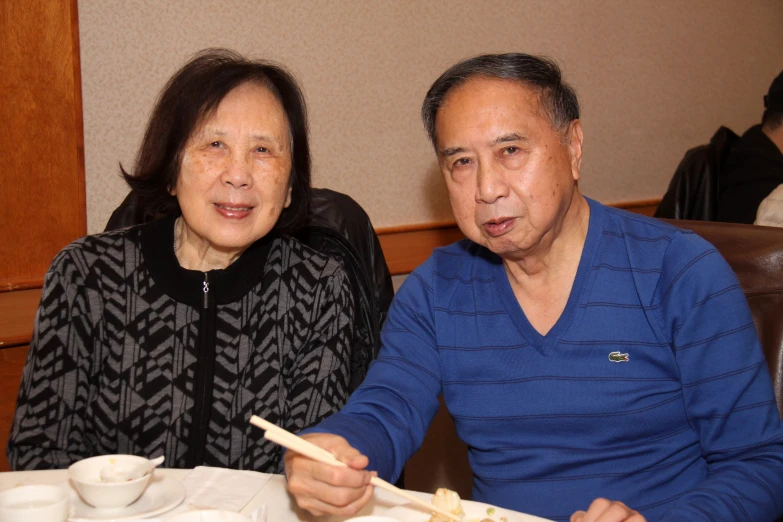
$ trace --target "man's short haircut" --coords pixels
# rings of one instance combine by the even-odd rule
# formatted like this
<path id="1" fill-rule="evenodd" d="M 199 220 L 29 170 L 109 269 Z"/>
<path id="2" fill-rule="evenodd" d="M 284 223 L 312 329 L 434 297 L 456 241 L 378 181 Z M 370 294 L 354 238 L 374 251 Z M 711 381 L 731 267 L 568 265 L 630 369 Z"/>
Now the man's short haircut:
<path id="1" fill-rule="evenodd" d="M 519 53 L 507 53 L 505 54 L 484 54 L 459 62 L 447 70 L 435 81 L 425 97 L 421 112 L 424 125 L 431 141 L 435 145 L 435 123 L 437 114 L 447 94 L 453 89 L 476 77 L 517 81 L 538 91 L 540 106 L 548 117 L 553 128 L 563 132 L 571 122 L 579 118 L 579 106 L 576 93 L 562 78 L 561 70 L 555 62 L 548 58 Z"/>
<path id="2" fill-rule="evenodd" d="M 778 112 L 769 110 L 765 110 L 763 114 L 762 119 L 762 125 L 770 130 L 775 130 L 783 125 L 783 112 Z"/>
<path id="3" fill-rule="evenodd" d="M 783 124 L 783 70 L 773 81 L 770 86 L 767 95 L 764 96 L 764 104 L 765 110 L 762 117 L 762 125 L 770 130 L 775 130 Z"/>
<path id="4" fill-rule="evenodd" d="M 303 225 L 308 216 L 310 205 L 311 164 L 305 98 L 293 75 L 280 65 L 260 60 L 250 60 L 235 52 L 224 49 L 205 49 L 194 56 L 167 82 L 160 94 L 151 114 L 142 143 L 136 157 L 132 175 L 120 167 L 123 177 L 150 213 L 171 215 L 179 212 L 178 201 L 168 191 L 176 186 L 185 145 L 192 134 L 217 108 L 223 99 L 235 88 L 248 83 L 256 84 L 269 90 L 281 104 L 288 120 L 292 159 L 290 178 L 292 201 L 282 212 L 275 227 L 278 232 L 291 233 Z"/>

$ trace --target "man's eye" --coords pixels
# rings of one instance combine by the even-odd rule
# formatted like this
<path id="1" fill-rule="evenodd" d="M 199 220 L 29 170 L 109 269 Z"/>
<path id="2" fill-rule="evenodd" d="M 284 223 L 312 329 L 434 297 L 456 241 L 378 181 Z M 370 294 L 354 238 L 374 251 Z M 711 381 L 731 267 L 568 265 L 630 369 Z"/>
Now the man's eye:
<path id="1" fill-rule="evenodd" d="M 469 165 L 471 161 L 469 158 L 459 158 L 454 162 L 454 166 L 456 167 Z"/>
<path id="2" fill-rule="evenodd" d="M 214 141 L 209 144 L 210 147 L 216 147 L 214 148 L 220 147 L 222 146 L 221 142 L 217 141 Z"/>
<path id="3" fill-rule="evenodd" d="M 258 152 L 265 153 L 269 151 L 267 148 L 263 147 L 259 147 L 255 150 Z"/>
<path id="4" fill-rule="evenodd" d="M 507 147 L 503 150 L 504 154 L 514 154 L 519 151 L 519 148 L 515 146 L 509 146 L 511 147 Z"/>

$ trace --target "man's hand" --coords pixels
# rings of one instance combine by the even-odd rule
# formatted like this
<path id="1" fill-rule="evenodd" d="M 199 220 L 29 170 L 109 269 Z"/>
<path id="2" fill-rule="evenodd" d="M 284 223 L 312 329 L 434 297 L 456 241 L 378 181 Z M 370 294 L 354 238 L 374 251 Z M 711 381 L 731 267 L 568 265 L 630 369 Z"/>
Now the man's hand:
<path id="1" fill-rule="evenodd" d="M 306 440 L 327 450 L 349 467 L 340 467 L 320 463 L 303 456 L 291 450 L 287 451 L 284 459 L 288 489 L 295 498 L 298 506 L 318 516 L 323 514 L 354 515 L 368 502 L 373 493 L 374 487 L 370 485 L 370 479 L 377 474 L 364 470 L 369 462 L 368 458 L 349 445 L 345 439 L 336 435 L 315 433 L 302 436 Z"/>
<path id="2" fill-rule="evenodd" d="M 570 522 L 646 522 L 646 519 L 639 513 L 629 508 L 621 502 L 617 501 L 611 501 L 602 498 L 598 498 L 592 502 L 587 512 L 583 511 L 577 511 L 570 517 Z"/>

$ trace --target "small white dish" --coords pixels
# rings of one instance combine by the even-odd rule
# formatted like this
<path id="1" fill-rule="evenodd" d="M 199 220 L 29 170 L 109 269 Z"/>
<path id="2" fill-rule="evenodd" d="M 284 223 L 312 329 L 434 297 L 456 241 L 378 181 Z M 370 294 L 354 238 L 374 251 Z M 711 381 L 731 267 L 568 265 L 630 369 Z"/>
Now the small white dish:
<path id="1" fill-rule="evenodd" d="M 28 522 L 35 521 L 58 522 L 64 522 L 68 519 L 69 494 L 63 487 L 50 485 L 29 485 L 11 488 L 0 493 L 0 522 Z"/>
<path id="2" fill-rule="evenodd" d="M 244 515 L 235 512 L 220 510 L 200 510 L 196 511 L 191 511 L 176 515 L 166 522 L 251 522 L 250 518 Z"/>
<path id="3" fill-rule="evenodd" d="M 74 489 L 72 489 L 71 502 L 71 517 L 77 519 L 88 520 L 92 522 L 107 522 L 139 519 L 153 517 L 168 512 L 182 503 L 186 495 L 185 487 L 181 482 L 171 477 L 155 475 L 152 479 L 147 488 L 136 502 L 124 508 L 110 509 L 100 509 L 89 505 L 82 500 Z"/>
<path id="4" fill-rule="evenodd" d="M 120 482 L 105 482 L 101 477 L 102 470 L 109 468 L 127 469 L 150 465 L 149 459 L 132 455 L 102 455 L 81 460 L 71 465 L 68 469 L 69 478 L 82 499 L 93 507 L 104 509 L 113 509 L 125 507 L 136 501 L 144 491 L 152 478 L 153 474 L 149 473 L 137 478 Z"/>

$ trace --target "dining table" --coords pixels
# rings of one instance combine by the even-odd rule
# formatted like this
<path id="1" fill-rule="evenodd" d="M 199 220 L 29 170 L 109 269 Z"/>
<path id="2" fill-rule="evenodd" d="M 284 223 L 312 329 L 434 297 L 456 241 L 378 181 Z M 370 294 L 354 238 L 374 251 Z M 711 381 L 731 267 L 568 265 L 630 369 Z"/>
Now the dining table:
<path id="1" fill-rule="evenodd" d="M 286 480 L 283 475 L 205 467 L 191 469 L 157 468 L 149 490 L 153 489 L 156 480 L 163 484 L 175 484 L 184 491 L 182 500 L 164 512 L 153 514 L 156 520 L 167 520 L 178 514 L 189 510 L 208 509 L 224 509 L 248 515 L 261 509 L 265 510 L 265 522 L 341 522 L 353 517 L 341 516 L 325 516 L 317 517 L 299 508 L 286 487 Z M 429 521 L 429 515 L 414 507 L 406 499 L 376 487 L 372 500 L 358 513 L 352 516 L 395 514 L 398 519 Z M 0 472 L 0 492 L 17 486 L 37 484 L 60 485 L 70 490 L 72 502 L 81 502 L 70 484 L 67 469 L 59 470 Z M 544 519 L 516 512 L 507 512 L 503 517 L 508 522 L 538 522 Z M 81 522 L 94 521 L 131 520 L 127 515 L 114 517 L 93 515 L 87 518 L 74 516 L 69 520 Z M 434 492 L 408 492 L 429 503 Z M 147 518 L 144 513 L 132 520 Z M 488 516 L 496 511 L 489 507 Z M 501 517 L 497 516 L 493 520 L 501 522 Z"/>

